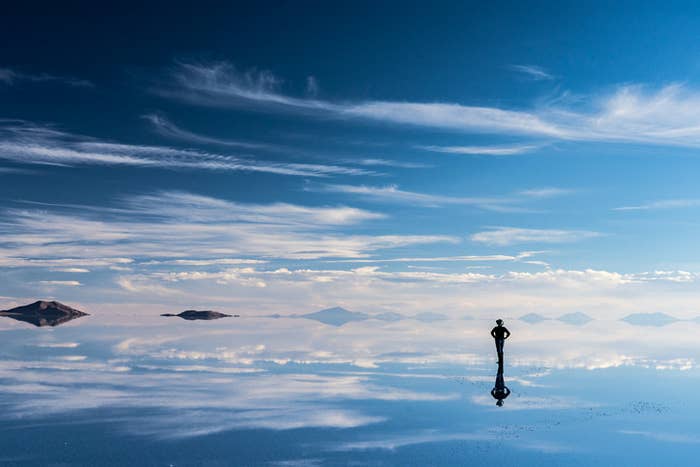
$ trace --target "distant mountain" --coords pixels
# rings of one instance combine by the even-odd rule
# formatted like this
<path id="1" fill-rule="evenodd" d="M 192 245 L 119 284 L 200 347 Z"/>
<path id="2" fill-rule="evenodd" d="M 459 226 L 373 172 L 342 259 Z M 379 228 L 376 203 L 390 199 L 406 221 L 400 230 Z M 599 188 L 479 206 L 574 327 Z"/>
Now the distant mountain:
<path id="1" fill-rule="evenodd" d="M 333 307 L 316 312 L 297 316 L 296 317 L 315 320 L 328 325 L 337 326 L 341 326 L 350 322 L 366 320 L 370 318 L 370 316 L 364 313 L 356 312 L 352 312 L 341 307 Z"/>
<path id="2" fill-rule="evenodd" d="M 32 324 L 39 327 L 50 326 L 57 326 L 67 322 L 84 316 L 88 316 L 88 314 L 55 301 L 38 301 L 31 304 L 14 308 L 9 310 L 0 311 L 0 315 Z"/>
<path id="3" fill-rule="evenodd" d="M 449 319 L 447 316 L 439 313 L 429 312 L 424 312 L 414 315 L 413 319 L 424 322 L 432 322 L 441 321 Z"/>
<path id="4" fill-rule="evenodd" d="M 658 312 L 654 313 L 640 313 L 630 314 L 621 320 L 633 325 L 644 326 L 655 326 L 660 327 L 679 321 L 679 319 L 664 313 Z"/>
<path id="5" fill-rule="evenodd" d="M 392 312 L 385 312 L 369 317 L 371 318 L 383 321 L 393 322 L 398 321 L 405 319 L 405 316 L 398 313 Z"/>
<path id="6" fill-rule="evenodd" d="M 573 312 L 561 316 L 556 320 L 563 322 L 567 324 L 578 326 L 584 325 L 593 320 L 593 318 L 586 314 L 582 312 Z"/>
<path id="7" fill-rule="evenodd" d="M 530 313 L 520 317 L 519 320 L 526 322 L 530 324 L 535 324 L 539 323 L 543 321 L 549 320 L 550 319 L 542 315 L 535 313 Z"/>
<path id="8" fill-rule="evenodd" d="M 179 317 L 188 320 L 211 320 L 218 319 L 226 317 L 231 317 L 231 315 L 209 310 L 187 310 L 177 314 L 163 314 L 160 316 L 173 317 Z"/>

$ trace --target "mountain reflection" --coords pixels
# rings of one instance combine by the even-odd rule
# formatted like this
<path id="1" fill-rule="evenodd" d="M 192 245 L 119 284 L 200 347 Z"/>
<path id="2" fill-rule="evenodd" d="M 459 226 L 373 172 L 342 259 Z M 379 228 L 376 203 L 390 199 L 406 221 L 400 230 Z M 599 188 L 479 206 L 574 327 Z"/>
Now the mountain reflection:
<path id="1" fill-rule="evenodd" d="M 38 301 L 31 304 L 14 308 L 9 310 L 0 311 L 0 316 L 8 317 L 20 321 L 32 324 L 38 327 L 51 326 L 57 326 L 81 317 L 88 316 L 88 314 L 55 301 Z"/>

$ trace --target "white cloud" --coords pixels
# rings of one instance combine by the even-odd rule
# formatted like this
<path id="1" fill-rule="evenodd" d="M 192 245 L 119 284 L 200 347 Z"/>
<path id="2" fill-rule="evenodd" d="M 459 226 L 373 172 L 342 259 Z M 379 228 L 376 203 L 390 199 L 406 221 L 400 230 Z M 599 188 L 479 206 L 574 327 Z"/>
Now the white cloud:
<path id="1" fill-rule="evenodd" d="M 165 191 L 151 195 L 135 196 L 127 200 L 131 212 L 158 217 L 185 219 L 196 222 L 218 222 L 227 221 L 274 224 L 327 226 L 356 224 L 365 221 L 386 218 L 383 214 L 346 206 L 328 207 L 311 207 L 282 203 L 276 203 L 264 205 L 244 204 L 185 192 Z"/>
<path id="2" fill-rule="evenodd" d="M 397 185 L 379 186 L 332 184 L 310 185 L 305 188 L 309 191 L 315 191 L 345 194 L 387 202 L 434 207 L 449 204 L 467 205 L 477 207 L 481 209 L 500 212 L 523 212 L 529 210 L 519 205 L 526 201 L 555 197 L 570 193 L 571 191 L 557 188 L 549 188 L 525 190 L 510 196 L 464 197 L 428 194 L 402 190 Z"/>
<path id="3" fill-rule="evenodd" d="M 669 200 L 661 200 L 635 206 L 628 206 L 615 208 L 612 210 L 621 211 L 632 211 L 655 210 L 667 209 L 686 208 L 696 207 L 700 206 L 700 199 L 673 199 Z"/>
<path id="4" fill-rule="evenodd" d="M 532 229 L 508 227 L 495 227 L 489 230 L 472 234 L 470 237 L 472 241 L 493 245 L 504 246 L 523 243 L 564 243 L 573 242 L 600 236 L 601 234 L 597 232 L 578 230 L 542 229 Z"/>
<path id="5" fill-rule="evenodd" d="M 355 117 L 387 122 L 470 132 L 503 133 L 511 133 L 567 139 L 576 136 L 568 130 L 546 120 L 534 113 L 530 112 L 506 110 L 496 108 L 471 106 L 449 103 L 423 103 L 375 101 L 349 105 L 340 109 L 340 114 Z"/>
<path id="6" fill-rule="evenodd" d="M 511 145 L 509 146 L 421 146 L 422 149 L 433 152 L 453 154 L 476 155 L 491 155 L 495 156 L 514 155 L 532 151 L 539 148 L 541 146 L 533 145 Z"/>
<path id="7" fill-rule="evenodd" d="M 440 242 L 458 242 L 454 237 L 438 235 L 351 235 L 335 232 L 335 228 L 383 218 L 382 214 L 350 207 L 313 207 L 279 203 L 263 205 L 250 205 L 182 192 L 163 192 L 155 194 L 125 198 L 125 208 L 109 210 L 92 209 L 88 206 L 62 206 L 67 212 L 56 213 L 43 210 L 9 210 L 0 222 L 0 264 L 11 267 L 34 266 L 60 267 L 88 265 L 96 258 L 147 258 L 157 260 L 209 261 L 242 256 L 252 260 L 265 261 L 271 258 L 308 259 L 330 257 L 360 258 L 381 249 Z M 122 263 L 110 262 L 109 267 L 123 267 Z"/>
<path id="8" fill-rule="evenodd" d="M 573 193 L 573 190 L 559 188 L 553 187 L 548 187 L 544 188 L 540 188 L 523 190 L 519 192 L 520 195 L 532 198 L 548 198 L 566 195 Z"/>
<path id="9" fill-rule="evenodd" d="M 123 165 L 147 168 L 198 169 L 202 170 L 259 172 L 293 176 L 320 177 L 335 175 L 368 175 L 373 173 L 362 169 L 332 165 L 282 162 L 270 162 L 248 159 L 236 156 L 160 146 L 149 146 L 111 143 L 98 141 L 61 132 L 48 127 L 41 127 L 25 123 L 5 122 L 5 126 L 0 126 L 0 159 L 27 164 L 72 165 L 80 164 L 101 165 Z"/>
<path id="10" fill-rule="evenodd" d="M 75 78 L 74 77 L 53 75 L 45 73 L 35 74 L 22 72 L 8 68 L 0 68 L 0 83 L 3 83 L 7 85 L 15 85 L 23 82 L 38 83 L 48 83 L 53 82 L 75 87 L 94 87 L 93 83 L 87 80 Z"/>
<path id="11" fill-rule="evenodd" d="M 115 265 L 123 265 L 130 264 L 134 261 L 129 258 L 56 258 L 32 259 L 13 256 L 8 256 L 12 253 L 11 249 L 4 250 L 0 246 L 0 267 L 28 267 L 49 268 L 53 270 L 67 272 L 84 272 L 88 270 L 78 266 L 99 267 L 111 267 Z M 0 244 L 3 237 L 0 236 Z"/>
<path id="12" fill-rule="evenodd" d="M 554 76 L 549 73 L 542 68 L 538 66 L 532 65 L 511 65 L 511 69 L 517 72 L 521 73 L 525 75 L 531 79 L 536 81 L 547 80 L 553 80 Z"/>
<path id="13" fill-rule="evenodd" d="M 423 168 L 429 168 L 432 166 L 422 163 L 404 162 L 400 161 L 384 159 L 368 158 L 363 159 L 347 159 L 343 161 L 344 163 L 361 165 L 370 166 L 382 166 L 391 167 L 412 169 Z"/>
<path id="14" fill-rule="evenodd" d="M 79 347 L 80 344 L 76 342 L 57 342 L 55 343 L 42 343 L 36 344 L 37 347 L 46 348 L 75 348 Z"/>
<path id="15" fill-rule="evenodd" d="M 59 280 L 46 280 L 44 281 L 39 281 L 39 283 L 43 285 L 58 286 L 81 286 L 82 284 L 78 281 L 69 280 L 65 281 Z"/>
<path id="16" fill-rule="evenodd" d="M 147 263 L 141 263 L 146 265 L 155 264 L 169 264 L 181 266 L 202 266 L 225 265 L 250 264 L 263 264 L 268 262 L 264 260 L 249 259 L 223 258 L 221 259 L 183 259 L 160 261 L 151 261 Z"/>
<path id="17" fill-rule="evenodd" d="M 369 198 L 377 199 L 386 201 L 404 203 L 415 203 L 430 206 L 436 206 L 444 204 L 461 204 L 478 206 L 487 209 L 495 205 L 505 204 L 511 200 L 500 198 L 456 197 L 426 194 L 401 190 L 396 185 L 392 185 L 381 187 L 334 184 L 327 184 L 310 188 L 318 191 L 351 194 Z"/>
<path id="18" fill-rule="evenodd" d="M 673 84 L 650 90 L 640 85 L 621 85 L 610 94 L 589 97 L 587 105 L 574 108 L 556 102 L 526 110 L 515 110 L 441 102 L 395 102 L 387 101 L 335 102 L 289 96 L 279 92 L 280 81 L 268 72 L 239 72 L 227 63 L 203 64 L 179 63 L 174 72 L 175 88 L 159 88 L 157 92 L 170 97 L 188 100 L 197 104 L 217 106 L 252 106 L 307 113 L 322 113 L 338 117 L 367 119 L 397 124 L 413 125 L 468 132 L 515 134 L 564 140 L 622 142 L 691 146 L 700 146 L 700 92 L 680 84 Z M 531 76 L 537 73 L 537 68 L 529 67 L 520 70 L 529 70 Z"/>
<path id="19" fill-rule="evenodd" d="M 380 263 L 403 262 L 490 262 L 519 261 L 544 252 L 537 252 L 527 251 L 514 255 L 475 255 L 455 256 L 433 257 L 414 257 L 394 258 L 382 259 L 384 258 L 364 259 L 330 260 L 325 262 L 342 262 L 365 263 Z M 527 263 L 534 263 L 534 261 L 524 261 Z"/>
<path id="20" fill-rule="evenodd" d="M 264 148 L 268 146 L 263 144 L 240 141 L 212 137 L 199 134 L 182 128 L 176 125 L 160 114 L 148 114 L 141 116 L 151 124 L 155 131 L 162 135 L 170 138 L 199 143 L 254 149 Z"/>

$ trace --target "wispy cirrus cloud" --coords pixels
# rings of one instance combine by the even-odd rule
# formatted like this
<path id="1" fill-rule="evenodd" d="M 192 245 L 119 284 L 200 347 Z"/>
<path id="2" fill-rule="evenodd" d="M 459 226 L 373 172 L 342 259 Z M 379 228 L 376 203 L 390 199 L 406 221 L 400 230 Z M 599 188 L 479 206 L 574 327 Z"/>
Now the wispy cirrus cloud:
<path id="1" fill-rule="evenodd" d="M 359 168 L 335 165 L 266 161 L 202 151 L 169 147 L 112 143 L 66 133 L 50 127 L 34 125 L 26 122 L 4 121 L 4 125 L 0 126 L 0 159 L 27 164 L 43 164 L 64 166 L 81 165 L 117 165 L 147 168 L 187 169 L 196 170 L 257 172 L 291 176 L 322 177 L 337 175 L 369 175 L 373 172 Z"/>
<path id="2" fill-rule="evenodd" d="M 116 257 L 112 258 L 45 258 L 39 259 L 33 258 L 19 257 L 15 255 L 10 256 L 11 250 L 3 250 L 0 246 L 0 267 L 13 268 L 45 268 L 58 271 L 64 270 L 68 272 L 78 272 L 74 270 L 88 271 L 85 267 L 107 268 L 123 266 L 133 263 L 133 259 Z M 0 227 L 4 224 L 0 223 Z"/>
<path id="3" fill-rule="evenodd" d="M 555 77 L 543 68 L 535 65 L 511 65 L 510 69 L 524 75 L 530 79 L 537 81 L 548 80 L 553 80 Z"/>
<path id="4" fill-rule="evenodd" d="M 159 260 L 197 259 L 205 261 L 233 258 L 264 260 L 271 258 L 311 259 L 329 257 L 366 257 L 369 252 L 412 245 L 459 241 L 453 237 L 438 235 L 360 235 L 339 233 L 338 228 L 384 218 L 384 214 L 346 206 L 326 206 L 314 207 L 280 203 L 250 205 L 183 192 L 161 192 L 124 198 L 122 208 L 102 210 L 88 206 L 58 206 L 48 213 L 45 206 L 40 210 L 8 210 L 0 220 L 0 266 L 4 263 L 11 267 L 34 265 L 79 267 L 88 265 L 96 258 L 145 258 Z"/>
<path id="5" fill-rule="evenodd" d="M 280 92 L 280 81 L 271 72 L 253 70 L 242 72 L 226 62 L 209 63 L 181 63 L 172 70 L 173 87 L 159 85 L 154 91 L 163 96 L 186 100 L 193 103 L 211 106 L 264 106 L 271 109 L 332 114 L 337 118 L 361 118 L 395 123 L 462 130 L 507 131 L 555 136 L 560 135 L 560 129 L 545 122 L 534 114 L 486 107 L 465 106 L 448 103 L 423 103 L 376 101 L 368 101 L 356 103 L 338 103 L 311 98 L 302 98 L 286 95 Z"/>
<path id="6" fill-rule="evenodd" d="M 391 185 L 379 187 L 360 185 L 328 184 L 307 188 L 307 189 L 316 191 L 347 194 L 380 200 L 399 203 L 415 203 L 428 206 L 437 206 L 447 204 L 457 204 L 472 205 L 487 208 L 494 205 L 504 204 L 508 201 L 499 198 L 457 197 L 428 194 L 406 191 L 399 189 L 397 185 Z"/>
<path id="7" fill-rule="evenodd" d="M 501 246 L 506 246 L 515 244 L 532 243 L 569 243 L 601 236 L 602 234 L 598 232 L 579 230 L 545 229 L 534 229 L 507 227 L 495 227 L 491 229 L 470 235 L 471 240 L 475 242 Z"/>
<path id="8" fill-rule="evenodd" d="M 43 285 L 54 286 L 67 286 L 72 287 L 79 286 L 83 285 L 78 281 L 70 280 L 42 280 L 44 281 L 39 281 L 39 284 Z"/>
<path id="9" fill-rule="evenodd" d="M 300 155 L 306 152 L 279 145 L 264 143 L 234 140 L 214 137 L 194 132 L 177 125 L 160 113 L 144 114 L 142 118 L 150 123 L 154 130 L 159 134 L 166 137 L 178 140 L 201 144 L 235 147 L 246 149 L 258 149 L 291 154 Z M 426 164 L 393 160 L 380 158 L 335 158 L 336 163 L 360 166 L 380 166 L 402 168 L 426 168 L 431 166 Z M 316 155 L 309 155 L 314 158 L 321 158 Z"/>
<path id="10" fill-rule="evenodd" d="M 521 205 L 525 202 L 540 199 L 545 199 L 568 194 L 572 191 L 554 187 L 524 190 L 511 195 L 484 197 L 464 197 L 429 194 L 402 190 L 396 185 L 380 186 L 333 184 L 324 184 L 322 185 L 308 185 L 305 190 L 346 194 L 386 202 L 406 204 L 415 204 L 430 207 L 436 207 L 451 204 L 474 206 L 486 210 L 501 212 L 517 212 L 530 211 Z"/>
<path id="11" fill-rule="evenodd" d="M 268 71 L 238 71 L 229 62 L 211 63 L 178 63 L 171 72 L 171 83 L 157 86 L 154 91 L 164 96 L 186 100 L 195 104 L 211 106 L 244 106 L 269 110 L 319 114 L 337 118 L 353 118 L 474 133 L 514 134 L 558 140 L 643 143 L 700 147 L 700 91 L 682 84 L 673 84 L 652 88 L 641 85 L 621 85 L 610 93 L 588 96 L 584 105 L 572 106 L 560 100 L 523 110 L 469 105 L 447 102 L 403 102 L 372 100 L 356 102 L 348 101 L 330 101 L 314 98 L 289 96 L 281 91 L 281 81 Z M 538 75 L 536 68 L 529 67 L 530 76 Z"/>
<path id="12" fill-rule="evenodd" d="M 700 199 L 671 199 L 667 200 L 663 200 L 655 201 L 644 204 L 633 206 L 626 206 L 614 208 L 612 209 L 616 211 L 636 211 L 655 210 L 672 209 L 696 207 L 700 206 Z"/>
<path id="13" fill-rule="evenodd" d="M 95 87 L 91 81 L 68 76 L 55 75 L 44 73 L 28 73 L 9 68 L 0 68 L 0 83 L 7 85 L 13 85 L 25 82 L 34 83 L 57 83 L 75 87 Z"/>
<path id="14" fill-rule="evenodd" d="M 198 143 L 245 148 L 254 149 L 264 148 L 268 146 L 264 144 L 218 138 L 196 133 L 185 129 L 175 124 L 161 114 L 152 113 L 143 115 L 142 118 L 150 123 L 154 130 L 158 133 L 169 138 Z"/>
<path id="15" fill-rule="evenodd" d="M 443 262 L 512 262 L 522 260 L 543 252 L 526 251 L 515 255 L 505 255 L 501 254 L 491 255 L 469 255 L 453 256 L 431 257 L 420 257 L 384 258 L 364 259 L 340 260 L 330 260 L 326 262 L 342 262 L 365 263 L 389 263 L 396 262 L 400 263 Z"/>
<path id="16" fill-rule="evenodd" d="M 548 198 L 572 194 L 575 190 L 553 187 L 545 187 L 541 188 L 535 188 L 531 189 L 523 190 L 519 192 L 520 195 L 528 197 L 537 199 Z"/>
<path id="17" fill-rule="evenodd" d="M 263 205 L 238 203 L 217 198 L 178 191 L 162 191 L 154 194 L 134 196 L 126 198 L 127 212 L 152 217 L 170 219 L 187 219 L 194 222 L 237 222 L 284 225 L 309 226 L 313 227 L 351 225 L 365 221 L 386 218 L 384 214 L 347 206 L 327 207 L 329 206 L 313 207 L 303 206 L 286 203 L 275 203 Z M 161 208 L 155 208 L 160 204 Z"/>
<path id="18" fill-rule="evenodd" d="M 506 146 L 420 146 L 419 148 L 429 151 L 434 152 L 450 154 L 475 155 L 506 156 L 515 155 L 530 152 L 539 148 L 541 146 L 533 145 L 508 145 Z"/>

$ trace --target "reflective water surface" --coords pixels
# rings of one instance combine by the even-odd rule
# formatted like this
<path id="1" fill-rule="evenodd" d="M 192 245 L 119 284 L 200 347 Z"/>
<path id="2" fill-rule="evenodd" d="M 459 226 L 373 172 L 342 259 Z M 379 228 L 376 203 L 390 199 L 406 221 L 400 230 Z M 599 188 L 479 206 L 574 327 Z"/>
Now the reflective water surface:
<path id="1" fill-rule="evenodd" d="M 653 316 L 640 320 L 560 319 L 522 320 L 505 316 L 512 337 L 505 342 L 505 363 L 500 374 L 491 333 L 493 319 L 411 318 L 366 319 L 336 310 L 320 315 L 285 317 L 231 317 L 213 320 L 189 320 L 161 317 L 158 312 L 86 310 L 90 315 L 54 326 L 42 327 L 0 316 L 0 465 L 486 465 L 667 465 L 676 462 L 693 462 L 700 440 L 696 422 L 700 409 L 695 389 L 700 379 L 696 364 L 700 323 L 678 320 L 651 327 Z"/>

